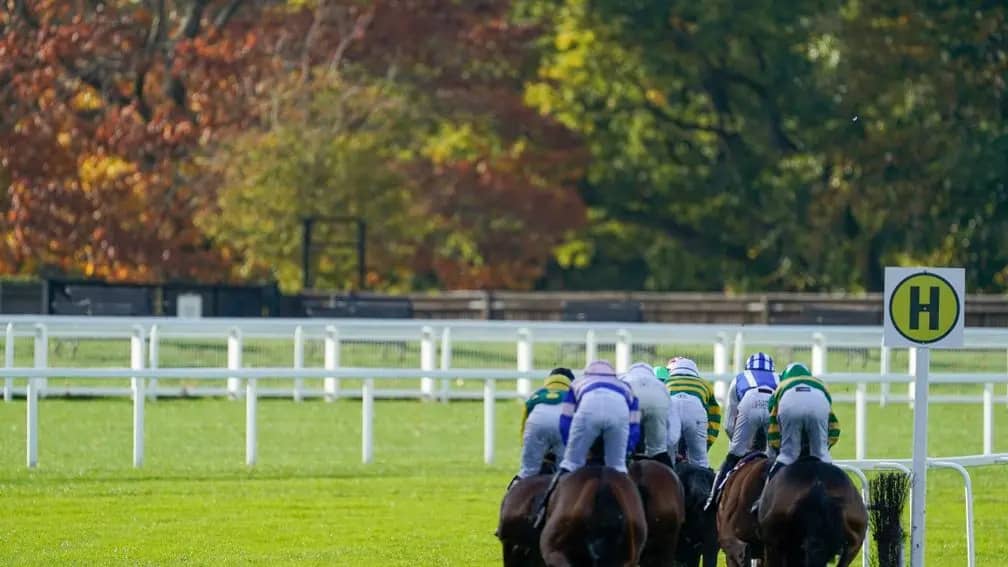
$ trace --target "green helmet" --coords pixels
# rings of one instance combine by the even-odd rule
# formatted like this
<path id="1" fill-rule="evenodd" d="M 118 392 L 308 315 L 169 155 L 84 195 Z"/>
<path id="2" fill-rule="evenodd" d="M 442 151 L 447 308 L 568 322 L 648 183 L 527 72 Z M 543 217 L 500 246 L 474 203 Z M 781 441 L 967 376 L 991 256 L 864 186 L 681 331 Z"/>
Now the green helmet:
<path id="1" fill-rule="evenodd" d="M 808 368 L 802 363 L 795 362 L 788 365 L 780 375 L 780 379 L 784 380 L 795 377 L 802 376 L 812 376 L 812 374 Z"/>
<path id="2" fill-rule="evenodd" d="M 655 366 L 653 369 L 657 378 L 663 382 L 669 379 L 669 371 L 666 367 L 662 366 Z"/>

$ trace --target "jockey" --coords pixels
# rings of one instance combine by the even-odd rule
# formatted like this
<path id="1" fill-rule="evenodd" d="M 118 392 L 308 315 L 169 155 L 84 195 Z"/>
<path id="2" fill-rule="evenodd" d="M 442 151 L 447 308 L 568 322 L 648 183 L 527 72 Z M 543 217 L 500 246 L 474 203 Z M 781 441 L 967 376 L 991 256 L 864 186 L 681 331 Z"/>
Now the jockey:
<path id="1" fill-rule="evenodd" d="M 782 372 L 780 384 L 769 402 L 769 426 L 768 441 L 772 450 L 778 453 L 768 475 L 769 480 L 781 466 L 792 464 L 801 454 L 803 437 L 808 441 L 809 455 L 827 463 L 832 462 L 829 450 L 838 440 L 840 431 L 838 421 L 832 410 L 832 398 L 825 384 L 820 380 L 812 376 L 807 367 L 799 363 L 792 363 Z"/>
<path id="2" fill-rule="evenodd" d="M 508 490 L 517 481 L 539 473 L 545 455 L 551 452 L 555 455 L 563 455 L 564 444 L 560 434 L 559 423 L 561 411 L 561 404 L 575 377 L 570 369 L 560 367 L 552 370 L 544 382 L 543 387 L 537 390 L 526 400 L 521 421 L 521 433 L 522 441 L 520 470 L 508 486 Z"/>
<path id="3" fill-rule="evenodd" d="M 626 373 L 619 378 L 628 384 L 637 398 L 639 403 L 641 430 L 644 446 L 644 455 L 672 467 L 674 466 L 667 449 L 668 422 L 670 399 L 663 384 L 656 376 L 651 366 L 645 363 L 639 362 L 632 365 Z"/>
<path id="4" fill-rule="evenodd" d="M 731 439 L 725 459 L 715 479 L 707 505 L 708 507 L 715 499 L 720 486 L 727 474 L 749 450 L 758 431 L 768 428 L 768 400 L 777 387 L 777 377 L 774 373 L 773 359 L 765 353 L 758 352 L 747 359 L 744 371 L 736 376 L 729 385 L 725 429 Z"/>
<path id="5" fill-rule="evenodd" d="M 707 453 L 719 434 L 721 417 L 720 408 L 710 383 L 700 377 L 698 369 L 694 361 L 683 357 L 677 357 L 669 361 L 668 371 L 670 375 L 665 385 L 670 397 L 668 439 L 668 451 L 675 455 L 681 438 L 685 440 L 687 461 L 705 468 L 709 467 L 708 457 Z"/>
<path id="6" fill-rule="evenodd" d="M 640 418 L 637 399 L 628 385 L 617 378 L 616 371 L 608 361 L 594 361 L 586 367 L 582 377 L 574 381 L 563 402 L 560 423 L 561 434 L 566 445 L 563 459 L 548 488 L 534 520 L 534 527 L 542 527 L 548 501 L 561 476 L 584 466 L 589 452 L 595 440 L 601 436 L 603 440 L 605 465 L 623 473 L 627 472 L 626 457 L 639 438 Z"/>

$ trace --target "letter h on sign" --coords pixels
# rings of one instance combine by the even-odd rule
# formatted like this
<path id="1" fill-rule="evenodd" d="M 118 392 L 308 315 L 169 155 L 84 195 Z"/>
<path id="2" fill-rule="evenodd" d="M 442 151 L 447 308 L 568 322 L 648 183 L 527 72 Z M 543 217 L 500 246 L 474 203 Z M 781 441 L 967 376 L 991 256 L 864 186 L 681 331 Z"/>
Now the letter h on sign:
<path id="1" fill-rule="evenodd" d="M 938 330 L 939 326 L 939 299 L 940 291 L 938 287 L 934 286 L 929 286 L 929 302 L 925 304 L 921 304 L 921 288 L 913 285 L 910 289 L 910 328 L 915 330 L 920 328 L 920 314 L 925 311 L 928 315 L 929 323 L 929 330 Z"/>

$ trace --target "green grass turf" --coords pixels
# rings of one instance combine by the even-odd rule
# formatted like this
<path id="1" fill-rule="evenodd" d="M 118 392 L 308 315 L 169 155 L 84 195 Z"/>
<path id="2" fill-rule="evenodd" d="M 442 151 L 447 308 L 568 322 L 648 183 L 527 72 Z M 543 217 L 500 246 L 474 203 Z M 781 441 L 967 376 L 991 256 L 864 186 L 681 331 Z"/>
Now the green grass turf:
<path id="1" fill-rule="evenodd" d="M 160 401 L 147 405 L 146 463 L 140 471 L 131 468 L 131 403 L 126 400 L 44 400 L 40 404 L 40 467 L 32 472 L 24 468 L 24 402 L 0 404 L 0 565 L 287 565 L 499 565 L 499 546 L 493 535 L 500 498 L 515 468 L 518 454 L 517 426 L 521 407 L 515 402 L 500 402 L 497 407 L 497 466 L 482 465 L 482 404 L 459 402 L 447 404 L 402 401 L 376 402 L 375 464 L 360 465 L 360 403 L 351 401 L 294 403 L 287 400 L 262 401 L 259 408 L 259 464 L 250 470 L 244 466 L 244 403 L 224 400 Z M 958 567 L 965 564 L 964 512 L 961 482 L 953 471 L 933 471 L 929 474 L 927 564 Z M 1008 467 L 974 468 L 978 565 L 998 565 L 1008 551 L 1008 525 L 1002 513 L 1008 503 Z M 945 456 L 981 452 L 980 414 L 977 406 L 932 405 L 931 454 Z M 911 444 L 911 411 L 902 404 L 869 410 L 869 457 L 908 457 Z M 833 450 L 836 457 L 850 458 L 854 439 L 848 433 Z M 838 415 L 849 432 L 854 407 L 838 403 Z M 711 453 L 718 462 L 727 444 L 720 438 Z M 1008 409 L 997 407 L 996 423 L 1008 424 Z M 1008 437 L 998 437 L 996 450 L 1008 451 Z"/>

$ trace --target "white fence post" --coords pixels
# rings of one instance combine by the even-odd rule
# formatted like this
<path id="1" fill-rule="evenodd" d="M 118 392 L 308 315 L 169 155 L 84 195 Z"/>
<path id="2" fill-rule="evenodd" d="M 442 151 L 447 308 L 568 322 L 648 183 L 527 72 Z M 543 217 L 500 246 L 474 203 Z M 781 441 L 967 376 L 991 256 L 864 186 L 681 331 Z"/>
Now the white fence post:
<path id="1" fill-rule="evenodd" d="M 250 377 L 246 379 L 246 465 L 251 466 L 255 465 L 257 461 L 257 379 Z"/>
<path id="2" fill-rule="evenodd" d="M 148 367 L 152 369 L 159 369 L 159 348 L 160 336 L 158 325 L 152 325 L 148 339 Z M 152 378 L 148 381 L 147 392 L 148 400 L 155 401 L 157 397 L 158 379 Z"/>
<path id="3" fill-rule="evenodd" d="M 442 331 L 441 339 L 440 360 L 440 370 L 449 370 L 451 366 L 452 353 L 451 332 L 449 327 L 445 327 Z M 450 379 L 444 377 L 441 381 L 441 386 L 440 399 L 443 404 L 449 402 L 450 384 Z"/>
<path id="4" fill-rule="evenodd" d="M 5 341 L 5 368 L 14 368 L 15 343 L 14 328 L 13 323 L 6 324 Z M 4 381 L 4 387 L 3 394 L 5 403 L 12 401 L 13 391 L 13 377 L 6 377 Z"/>
<path id="5" fill-rule="evenodd" d="M 821 376 L 827 372 L 827 347 L 825 338 L 823 334 L 817 332 L 813 334 L 813 340 L 811 348 L 811 371 L 814 376 Z"/>
<path id="6" fill-rule="evenodd" d="M 227 342 L 227 359 L 228 369 L 241 369 L 242 365 L 243 343 L 241 330 L 236 327 L 232 327 L 229 332 Z M 227 379 L 227 388 L 228 396 L 232 399 L 237 399 L 240 395 L 240 389 L 241 379 L 238 377 L 231 377 Z"/>
<path id="7" fill-rule="evenodd" d="M 598 347 L 596 334 L 593 329 L 589 329 L 585 334 L 585 367 L 594 361 L 598 359 Z"/>
<path id="8" fill-rule="evenodd" d="M 41 380 L 37 378 L 30 378 L 27 382 L 26 400 L 27 456 L 27 468 L 36 468 L 38 464 L 38 399 Z M 41 324 L 35 324 L 34 357 L 34 368 L 47 368 L 48 345 L 47 328 Z"/>
<path id="9" fill-rule="evenodd" d="M 364 380 L 362 388 L 362 462 L 369 465 L 373 460 L 373 432 L 374 410 L 374 378 L 368 378 Z"/>
<path id="10" fill-rule="evenodd" d="M 891 370 L 891 352 L 889 347 L 885 346 L 880 346 L 880 374 L 883 376 L 887 376 Z M 889 382 L 883 382 L 880 386 L 880 399 L 879 401 L 880 407 L 886 407 L 891 386 Z"/>
<path id="11" fill-rule="evenodd" d="M 340 366 L 339 354 L 340 348 L 340 343 L 338 329 L 332 325 L 325 326 L 324 351 L 324 368 L 328 370 L 334 370 Z M 323 385 L 326 402 L 331 402 L 339 397 L 339 378 L 328 377 L 323 379 Z"/>
<path id="12" fill-rule="evenodd" d="M 728 373 L 729 359 L 727 343 L 728 339 L 725 333 L 718 333 L 713 348 L 713 373 L 716 375 L 723 375 Z M 726 400 L 727 388 L 728 383 L 722 380 L 718 380 L 714 382 L 714 390 L 715 396 L 722 404 Z"/>
<path id="13" fill-rule="evenodd" d="M 495 428 L 495 403 L 496 399 L 495 386 L 495 380 L 488 378 L 484 381 L 483 395 L 484 415 L 484 460 L 485 464 L 493 464 L 494 460 Z"/>
<path id="14" fill-rule="evenodd" d="M 627 371 L 631 363 L 632 339 L 630 332 L 625 329 L 620 329 L 617 333 L 617 341 L 615 347 L 615 368 L 618 373 L 623 373 Z"/>
<path id="15" fill-rule="evenodd" d="M 533 340 L 531 331 L 526 328 L 522 328 L 518 330 L 517 345 L 517 370 L 527 372 L 532 371 L 533 361 Z M 526 397 L 530 395 L 532 391 L 531 382 L 530 378 L 519 378 L 516 385 L 516 389 L 519 396 Z"/>
<path id="16" fill-rule="evenodd" d="M 985 383 L 983 393 L 983 455 L 991 455 L 993 452 L 993 407 L 994 383 Z"/>
<path id="17" fill-rule="evenodd" d="M 743 333 L 740 329 L 736 334 L 734 342 L 733 361 L 733 370 L 735 373 L 739 373 L 743 371 L 745 360 L 745 342 Z"/>
<path id="18" fill-rule="evenodd" d="M 131 377 L 131 388 L 133 400 L 133 465 L 136 469 L 142 466 L 144 457 L 144 417 L 145 389 L 145 377 Z M 144 346 L 146 338 L 144 328 L 139 325 L 135 325 L 130 339 L 130 368 L 136 370 L 143 370 L 145 358 Z"/>
<path id="19" fill-rule="evenodd" d="M 429 326 L 424 326 L 421 331 L 420 359 L 420 366 L 421 370 L 435 370 L 436 346 L 433 329 Z M 421 380 L 421 393 L 424 398 L 429 399 L 433 398 L 434 394 L 434 379 L 424 376 Z"/>
<path id="20" fill-rule="evenodd" d="M 294 331 L 293 346 L 293 368 L 299 370 L 304 368 L 304 333 L 302 325 L 297 325 Z M 304 378 L 294 378 L 293 398 L 295 402 L 302 402 L 304 398 Z"/>
<path id="21" fill-rule="evenodd" d="M 861 382 L 856 385 L 855 396 L 855 459 L 862 460 L 866 458 L 866 443 L 867 417 L 866 396 L 867 392 L 865 383 Z"/>

